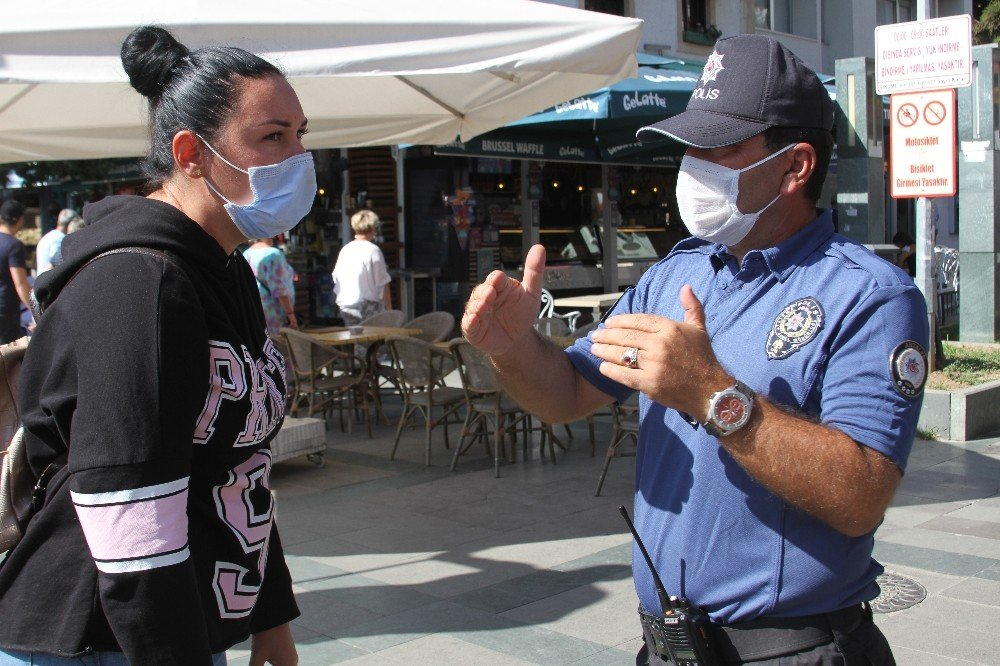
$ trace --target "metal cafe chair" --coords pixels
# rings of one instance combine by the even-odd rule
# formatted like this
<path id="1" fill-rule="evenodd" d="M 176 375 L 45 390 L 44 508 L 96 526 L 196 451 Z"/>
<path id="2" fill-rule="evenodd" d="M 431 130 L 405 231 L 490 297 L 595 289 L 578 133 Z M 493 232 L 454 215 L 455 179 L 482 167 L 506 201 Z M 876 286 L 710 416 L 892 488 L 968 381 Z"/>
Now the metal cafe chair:
<path id="1" fill-rule="evenodd" d="M 419 413 L 425 419 L 426 441 L 426 466 L 431 465 L 431 441 L 433 429 L 440 425 L 444 426 L 446 448 L 450 448 L 448 429 L 448 418 L 465 404 L 465 395 L 463 390 L 455 387 L 441 386 L 441 380 L 455 368 L 449 351 L 438 347 L 432 343 L 406 336 L 390 336 L 386 341 L 391 353 L 404 402 L 397 429 L 390 460 L 394 459 L 403 427 L 411 417 Z M 433 415 L 437 408 L 440 412 L 438 416 Z"/>
<path id="2" fill-rule="evenodd" d="M 366 358 L 369 364 L 369 376 L 371 383 L 371 391 L 376 402 L 377 410 L 385 418 L 381 408 L 381 396 L 379 388 L 383 379 L 387 380 L 390 384 L 398 390 L 394 374 L 391 367 L 391 359 L 381 343 L 376 343 L 370 348 L 363 345 L 355 345 L 354 351 L 357 356 Z M 370 316 L 360 322 L 358 326 L 372 326 L 394 328 L 399 328 L 403 326 L 406 316 L 403 310 L 389 309 Z"/>
<path id="3" fill-rule="evenodd" d="M 419 330 L 421 332 L 411 337 L 433 343 L 442 342 L 450 337 L 455 324 L 455 317 L 451 313 L 442 311 L 435 311 L 418 316 L 408 322 L 402 324 L 402 328 Z M 386 360 L 377 359 L 372 368 L 373 382 L 376 392 L 382 385 L 383 380 L 393 387 L 396 391 L 400 390 L 394 367 L 390 358 Z"/>
<path id="4" fill-rule="evenodd" d="M 570 332 L 567 322 L 561 318 L 555 317 L 539 317 L 533 323 L 534 328 L 543 335 L 548 336 L 568 336 Z"/>
<path id="5" fill-rule="evenodd" d="M 389 309 L 372 315 L 360 322 L 359 326 L 376 326 L 383 327 L 398 328 L 402 326 L 405 320 L 406 314 L 400 310 Z"/>
<path id="6" fill-rule="evenodd" d="M 291 408 L 298 391 L 297 384 L 297 378 L 293 368 L 291 353 L 288 342 L 285 336 L 279 332 L 277 335 L 268 335 L 281 354 L 285 362 L 286 368 L 286 398 L 285 405 L 286 413 L 291 414 Z"/>
<path id="7" fill-rule="evenodd" d="M 516 402 L 502 391 L 499 379 L 488 357 L 462 337 L 449 342 L 449 348 L 454 357 L 459 372 L 467 406 L 466 418 L 462 428 L 461 438 L 453 456 L 451 471 L 455 470 L 459 456 L 464 454 L 477 440 L 483 440 L 488 453 L 492 453 L 494 460 L 495 477 L 499 478 L 499 469 L 504 450 L 505 437 L 509 439 L 512 452 L 518 426 L 522 427 L 522 433 L 526 440 L 531 427 L 530 414 L 521 409 Z M 492 448 L 489 443 L 491 433 L 493 438 Z"/>
<path id="8" fill-rule="evenodd" d="M 420 333 L 414 337 L 430 342 L 442 342 L 450 338 L 455 325 L 455 316 L 449 312 L 441 311 L 435 311 L 418 316 L 406 323 L 401 327 L 419 329 Z"/>
<path id="9" fill-rule="evenodd" d="M 555 312 L 554 297 L 548 290 L 543 288 L 541 295 L 541 305 L 538 318 L 559 318 L 564 320 L 567 326 L 568 331 L 571 332 L 575 329 L 577 320 L 581 315 L 581 311 L 573 311 L 561 314 Z"/>
<path id="10" fill-rule="evenodd" d="M 319 341 L 306 334 L 294 329 L 282 328 L 279 334 L 284 338 L 289 354 L 291 370 L 289 374 L 294 376 L 294 392 L 288 413 L 297 414 L 305 403 L 308 417 L 322 411 L 325 416 L 331 412 L 334 405 L 338 407 L 341 431 L 344 431 L 344 407 L 346 402 L 348 409 L 347 430 L 351 431 L 351 412 L 359 400 L 368 436 L 372 436 L 366 389 L 367 376 L 365 360 Z"/>
<path id="11" fill-rule="evenodd" d="M 639 410 L 638 399 L 634 396 L 623 404 L 614 403 L 611 408 L 613 424 L 613 432 L 596 490 L 595 495 L 599 497 L 610 465 L 611 459 L 615 457 L 632 457 L 636 456 L 635 447 L 638 443 L 639 425 L 638 414 Z M 627 440 L 631 440 L 633 447 L 629 450 L 621 450 Z"/>

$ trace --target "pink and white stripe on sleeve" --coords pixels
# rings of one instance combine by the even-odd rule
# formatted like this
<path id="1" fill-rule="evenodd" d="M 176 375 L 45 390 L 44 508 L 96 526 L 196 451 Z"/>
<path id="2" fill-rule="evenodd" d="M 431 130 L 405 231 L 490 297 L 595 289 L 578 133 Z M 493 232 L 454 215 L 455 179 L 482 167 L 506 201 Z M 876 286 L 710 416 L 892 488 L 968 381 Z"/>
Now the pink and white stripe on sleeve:
<path id="1" fill-rule="evenodd" d="M 71 492 L 71 496 L 92 556 L 100 572 L 112 574 L 147 570 L 181 563 L 189 557 L 187 507 L 189 476 L 171 482 L 134 489 L 90 494 Z"/>

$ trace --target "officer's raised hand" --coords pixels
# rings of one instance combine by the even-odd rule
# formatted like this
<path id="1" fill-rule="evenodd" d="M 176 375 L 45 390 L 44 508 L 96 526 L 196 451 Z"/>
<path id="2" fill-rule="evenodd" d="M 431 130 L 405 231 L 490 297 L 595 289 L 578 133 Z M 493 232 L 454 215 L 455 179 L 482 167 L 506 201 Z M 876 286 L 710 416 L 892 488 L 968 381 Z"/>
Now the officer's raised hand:
<path id="1" fill-rule="evenodd" d="M 685 285 L 678 295 L 685 312 L 683 323 L 652 314 L 629 314 L 610 317 L 603 328 L 592 333 L 592 353 L 603 360 L 600 370 L 603 375 L 649 396 L 653 401 L 689 414 L 702 421 L 706 417 L 709 395 L 731 385 L 733 381 L 717 361 L 705 327 L 705 314 L 700 302 L 689 285 Z M 630 349 L 635 349 L 634 361 L 629 363 Z"/>
<path id="2" fill-rule="evenodd" d="M 517 340 L 532 330 L 532 326 L 539 313 L 546 250 L 540 245 L 535 245 L 530 250 L 525 260 L 523 281 L 514 280 L 499 270 L 494 271 L 479 285 L 472 292 L 462 320 L 463 333 L 468 341 L 491 356 L 502 356 L 512 349 Z"/>

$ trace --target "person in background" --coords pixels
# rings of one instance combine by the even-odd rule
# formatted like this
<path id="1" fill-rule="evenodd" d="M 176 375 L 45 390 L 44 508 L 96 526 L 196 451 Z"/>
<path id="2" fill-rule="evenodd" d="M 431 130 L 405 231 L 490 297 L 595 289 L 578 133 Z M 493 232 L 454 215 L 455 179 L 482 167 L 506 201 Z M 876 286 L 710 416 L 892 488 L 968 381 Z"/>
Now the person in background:
<path id="1" fill-rule="evenodd" d="M 915 276 L 916 263 L 915 244 L 912 238 L 905 232 L 899 231 L 894 236 L 892 241 L 900 250 L 896 258 L 896 265 L 903 269 L 910 277 Z"/>
<path id="2" fill-rule="evenodd" d="M 380 223 L 376 214 L 370 210 L 362 210 L 351 217 L 351 225 L 355 238 L 341 249 L 333 273 L 334 289 L 337 296 L 336 301 L 346 325 L 355 325 L 374 314 L 391 308 L 389 285 L 391 281 L 383 254 L 373 241 Z"/>
<path id="3" fill-rule="evenodd" d="M 56 464 L 44 487 L 44 498 L 0 566 L 0 666 L 94 664 L 105 666 L 221 666 L 230 647 L 249 640 L 249 665 L 296 666 L 297 656 L 290 624 L 299 614 L 275 519 L 274 499 L 270 491 L 271 445 L 285 417 L 286 369 L 281 352 L 269 337 L 253 272 L 237 248 L 251 239 L 285 234 L 310 211 L 316 195 L 315 163 L 301 143 L 308 123 L 294 90 L 276 66 L 243 49 L 216 45 L 189 50 L 161 27 L 143 26 L 127 35 L 121 49 L 122 65 L 134 90 L 150 102 L 150 149 L 142 167 L 149 180 L 149 196 L 111 195 L 83 208 L 87 226 L 63 240 L 63 262 L 39 277 L 34 296 L 44 309 L 19 372 L 19 403 L 27 455 L 38 474 Z"/>
<path id="4" fill-rule="evenodd" d="M 83 217 L 79 216 L 70 221 L 66 228 L 66 234 L 67 236 L 78 231 L 86 226 L 86 221 Z M 59 249 L 54 255 L 52 261 L 53 267 L 59 265 L 62 261 L 62 244 L 60 243 Z"/>
<path id="5" fill-rule="evenodd" d="M 7 265 L 8 271 L 0 270 L 0 344 L 5 344 L 18 339 L 24 335 L 21 322 L 21 305 L 30 310 L 30 294 L 31 290 L 26 267 L 26 251 L 24 245 L 15 236 L 23 224 L 24 205 L 14 200 L 7 200 L 0 207 L 0 265 Z"/>
<path id="6" fill-rule="evenodd" d="M 275 247 L 275 238 L 257 238 L 243 253 L 249 264 L 256 279 L 269 335 L 277 336 L 281 327 L 286 325 L 297 330 L 298 324 L 294 310 L 294 288 L 295 272 L 282 251 Z"/>
<path id="7" fill-rule="evenodd" d="M 57 217 L 55 228 L 44 235 L 39 241 L 36 248 L 36 277 L 51 269 L 59 256 L 62 243 L 68 232 L 68 225 L 75 220 L 81 219 L 79 215 L 75 210 L 66 208 L 60 211 Z"/>

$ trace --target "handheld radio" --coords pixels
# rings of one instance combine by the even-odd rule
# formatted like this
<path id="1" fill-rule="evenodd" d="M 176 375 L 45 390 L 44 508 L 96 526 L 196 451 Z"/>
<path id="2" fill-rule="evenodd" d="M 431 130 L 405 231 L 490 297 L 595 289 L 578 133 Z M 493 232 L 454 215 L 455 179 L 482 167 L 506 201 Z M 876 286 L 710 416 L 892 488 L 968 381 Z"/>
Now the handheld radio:
<path id="1" fill-rule="evenodd" d="M 660 655 L 667 656 L 676 666 L 720 666 L 721 664 L 711 644 L 708 631 L 709 618 L 705 612 L 693 605 L 686 599 L 668 595 L 648 553 L 624 506 L 620 506 L 619 510 L 627 524 L 652 575 L 656 591 L 663 610 L 663 617 L 655 619 L 646 626 L 655 641 L 655 648 Z"/>

